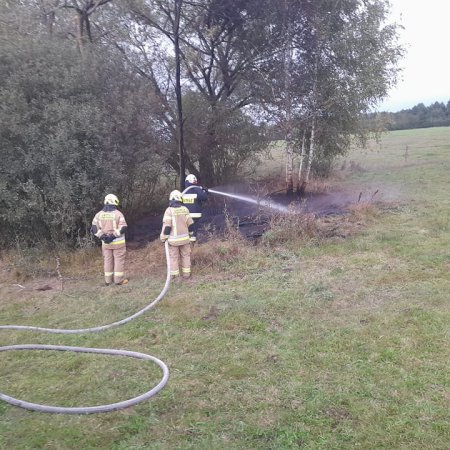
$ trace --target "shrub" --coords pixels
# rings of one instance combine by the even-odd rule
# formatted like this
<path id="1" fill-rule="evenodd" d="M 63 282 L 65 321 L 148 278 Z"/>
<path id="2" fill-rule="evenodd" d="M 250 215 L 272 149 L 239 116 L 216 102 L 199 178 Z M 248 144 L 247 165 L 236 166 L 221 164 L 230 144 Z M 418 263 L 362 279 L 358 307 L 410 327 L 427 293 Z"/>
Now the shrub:
<path id="1" fill-rule="evenodd" d="M 273 216 L 270 221 L 268 229 L 261 238 L 261 242 L 265 245 L 273 246 L 282 243 L 303 241 L 317 238 L 319 231 L 316 218 L 314 214 L 307 214 L 297 213 L 293 213 L 286 215 Z"/>

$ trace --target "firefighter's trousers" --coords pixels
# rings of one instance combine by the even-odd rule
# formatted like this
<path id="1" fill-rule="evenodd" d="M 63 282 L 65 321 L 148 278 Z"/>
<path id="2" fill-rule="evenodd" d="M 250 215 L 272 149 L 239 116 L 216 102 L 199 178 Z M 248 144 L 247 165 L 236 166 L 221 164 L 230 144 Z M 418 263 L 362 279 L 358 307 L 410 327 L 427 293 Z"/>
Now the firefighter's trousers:
<path id="1" fill-rule="evenodd" d="M 171 277 L 180 276 L 180 269 L 183 277 L 188 278 L 191 273 L 191 245 L 189 241 L 187 244 L 176 246 L 169 244 L 170 270 Z"/>
<path id="2" fill-rule="evenodd" d="M 125 246 L 118 248 L 102 248 L 103 257 L 104 259 L 104 270 L 105 282 L 109 284 L 113 281 L 116 283 L 120 283 L 124 278 L 125 259 L 126 251 L 126 247 Z"/>
<path id="3" fill-rule="evenodd" d="M 193 223 L 191 229 L 192 233 L 191 238 L 191 242 L 194 243 L 197 241 L 197 235 L 201 218 L 193 218 Z"/>

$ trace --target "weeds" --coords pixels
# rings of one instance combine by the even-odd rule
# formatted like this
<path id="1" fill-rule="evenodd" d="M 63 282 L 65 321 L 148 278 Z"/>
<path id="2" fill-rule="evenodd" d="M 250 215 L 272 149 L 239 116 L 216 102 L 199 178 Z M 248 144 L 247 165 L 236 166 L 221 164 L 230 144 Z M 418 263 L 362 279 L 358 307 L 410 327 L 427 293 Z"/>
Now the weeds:
<path id="1" fill-rule="evenodd" d="M 318 194 L 321 194 L 329 192 L 332 188 L 332 183 L 330 179 L 330 178 L 317 177 L 309 181 L 306 186 L 306 192 Z"/>
<path id="2" fill-rule="evenodd" d="M 319 235 L 319 229 L 317 224 L 317 220 L 314 214 L 290 214 L 286 215 L 281 215 L 273 216 L 270 220 L 268 228 L 261 238 L 261 244 L 269 246 L 274 246 L 288 242 L 293 243 L 300 242 L 304 242 L 307 240 L 316 240 Z"/>
<path id="3" fill-rule="evenodd" d="M 366 223 L 371 220 L 379 216 L 380 212 L 377 206 L 372 203 L 362 202 L 364 203 L 358 203 L 350 205 L 348 208 L 350 215 L 350 220 L 356 221 L 360 221 L 362 220 Z"/>
<path id="4" fill-rule="evenodd" d="M 244 258 L 249 251 L 249 246 L 245 239 L 240 235 L 239 231 L 233 231 L 228 238 L 216 236 L 212 236 L 208 242 L 194 247 L 192 255 L 193 265 L 196 269 L 202 270 L 211 269 L 222 269 L 236 260 Z"/>

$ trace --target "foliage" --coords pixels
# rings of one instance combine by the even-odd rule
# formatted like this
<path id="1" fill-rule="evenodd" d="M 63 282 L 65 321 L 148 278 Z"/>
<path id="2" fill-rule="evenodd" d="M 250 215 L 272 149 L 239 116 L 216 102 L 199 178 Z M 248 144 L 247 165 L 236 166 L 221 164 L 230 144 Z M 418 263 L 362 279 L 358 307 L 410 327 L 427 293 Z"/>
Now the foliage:
<path id="1" fill-rule="evenodd" d="M 265 135 L 265 128 L 261 125 L 257 125 L 242 111 L 228 108 L 224 105 L 216 105 L 213 112 L 209 104 L 205 101 L 204 97 L 194 92 L 189 92 L 184 96 L 186 121 L 185 128 L 185 138 L 191 161 L 198 161 L 201 165 L 207 165 L 211 167 L 211 172 L 203 175 L 201 180 L 206 184 L 218 184 L 222 182 L 231 181 L 253 172 L 254 168 L 259 161 L 258 157 L 266 150 L 268 142 Z M 215 134 L 213 139 L 211 133 Z"/>
<path id="2" fill-rule="evenodd" d="M 450 126 L 450 100 L 446 104 L 437 101 L 427 106 L 420 103 L 409 109 L 403 109 L 397 112 L 384 112 L 368 114 L 367 119 L 369 122 L 377 122 L 382 124 L 387 130 L 395 130 L 421 128 L 440 126 Z"/>
<path id="3" fill-rule="evenodd" d="M 0 123 L 0 149 L 3 167 L 0 177 L 1 198 L 0 209 L 1 231 L 6 235 L 13 233 L 19 238 L 32 242 L 42 239 L 57 241 L 68 239 L 74 241 L 79 233 L 84 234 L 92 219 L 92 215 L 101 204 L 103 196 L 110 191 L 116 192 L 125 203 L 135 201 L 131 193 L 148 175 L 158 176 L 158 161 L 149 154 L 149 141 L 152 137 L 144 120 L 149 111 L 139 86 L 132 79 L 124 80 L 120 60 L 108 61 L 111 56 L 92 53 L 81 60 L 76 49 L 62 42 L 42 39 L 37 42 L 28 39 L 14 43 L 4 38 L 0 52 Z"/>
<path id="4" fill-rule="evenodd" d="M 267 34 L 260 33 L 262 12 L 260 0 L 238 0 L 196 2 L 170 1 L 171 2 L 129 0 L 126 7 L 120 8 L 122 20 L 128 24 L 128 35 L 122 37 L 122 50 L 125 56 L 141 75 L 150 80 L 163 105 L 162 118 L 171 135 L 167 161 L 178 174 L 179 168 L 179 157 L 176 146 L 181 138 L 178 117 L 181 111 L 175 100 L 174 73 L 178 67 L 172 53 L 179 51 L 184 89 L 182 113 L 187 126 L 192 125 L 186 132 L 184 156 L 187 170 L 195 174 L 206 184 L 220 184 L 236 176 L 235 168 L 243 168 L 243 162 L 251 162 L 262 148 L 263 144 L 260 138 L 251 145 L 250 140 L 257 135 L 257 127 L 252 124 L 253 118 L 244 108 L 255 101 L 252 84 L 255 60 L 262 51 Z M 176 13 L 180 5 L 181 30 L 178 36 L 174 26 Z M 175 46 L 175 36 L 179 37 L 179 50 Z M 231 129 L 224 133 L 225 124 L 231 125 Z M 192 110 L 192 104 L 196 104 L 200 109 Z"/>
<path id="5" fill-rule="evenodd" d="M 367 129 L 360 126 L 360 115 L 385 94 L 396 77 L 401 48 L 396 44 L 396 25 L 385 25 L 388 5 L 386 0 L 367 1 L 293 0 L 278 2 L 267 0 L 203 0 L 198 2 L 149 0 L 64 2 L 56 0 L 8 0 L 1 4 L 0 131 L 0 153 L 6 165 L 0 176 L 0 232 L 33 242 L 39 238 L 57 241 L 84 235 L 103 195 L 112 189 L 122 200 L 128 217 L 135 217 L 155 205 L 159 189 L 169 188 L 183 177 L 183 165 L 208 185 L 221 183 L 252 172 L 266 146 L 264 123 L 288 123 L 292 126 L 288 141 L 309 150 L 308 169 L 324 175 L 337 155 L 343 155 L 349 148 L 350 136 L 367 137 Z M 292 47 L 290 65 L 286 65 L 287 41 Z"/>
<path id="6" fill-rule="evenodd" d="M 387 94 L 389 87 L 395 82 L 398 70 L 397 63 L 402 54 L 402 49 L 397 42 L 397 25 L 387 23 L 388 5 L 387 1 L 362 2 L 351 0 L 337 2 L 322 0 L 313 2 L 305 0 L 284 2 L 276 22 L 279 34 L 289 41 L 289 47 L 283 46 L 266 68 L 268 82 L 274 94 L 267 103 L 271 112 L 285 129 L 285 138 L 295 143 L 299 154 L 305 141 L 310 165 L 323 159 L 322 168 L 331 166 L 330 161 L 349 150 L 352 136 L 357 136 L 363 143 L 369 134 L 361 119 L 362 115 L 370 110 L 373 105 Z M 280 65 L 283 69 L 280 77 Z"/>

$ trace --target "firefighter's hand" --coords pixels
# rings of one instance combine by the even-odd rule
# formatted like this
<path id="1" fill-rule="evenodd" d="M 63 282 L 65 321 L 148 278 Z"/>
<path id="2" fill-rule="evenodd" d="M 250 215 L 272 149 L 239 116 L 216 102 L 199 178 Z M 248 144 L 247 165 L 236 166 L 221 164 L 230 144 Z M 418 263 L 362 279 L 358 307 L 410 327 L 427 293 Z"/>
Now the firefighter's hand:
<path id="1" fill-rule="evenodd" d="M 103 234 L 100 238 L 101 240 L 107 244 L 110 244 L 115 238 L 115 236 L 111 234 Z"/>
<path id="2" fill-rule="evenodd" d="M 208 188 L 207 187 L 203 187 L 203 191 L 206 193 L 208 193 Z"/>

